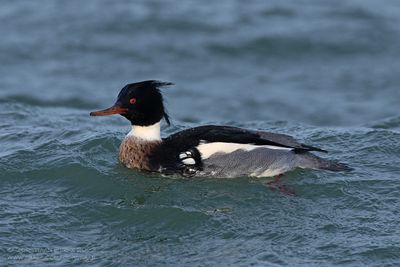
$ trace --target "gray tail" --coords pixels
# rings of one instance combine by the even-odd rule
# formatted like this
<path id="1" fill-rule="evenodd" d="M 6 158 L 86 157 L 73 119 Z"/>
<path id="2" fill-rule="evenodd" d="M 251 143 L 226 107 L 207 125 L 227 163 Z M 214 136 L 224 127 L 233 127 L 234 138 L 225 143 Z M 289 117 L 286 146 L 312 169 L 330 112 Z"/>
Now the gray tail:
<path id="1" fill-rule="evenodd" d="M 337 172 L 344 171 L 352 171 L 353 169 L 346 164 L 322 158 L 310 153 L 304 153 L 300 154 L 296 154 L 297 160 L 297 166 L 301 168 L 319 169 L 333 171 Z"/>

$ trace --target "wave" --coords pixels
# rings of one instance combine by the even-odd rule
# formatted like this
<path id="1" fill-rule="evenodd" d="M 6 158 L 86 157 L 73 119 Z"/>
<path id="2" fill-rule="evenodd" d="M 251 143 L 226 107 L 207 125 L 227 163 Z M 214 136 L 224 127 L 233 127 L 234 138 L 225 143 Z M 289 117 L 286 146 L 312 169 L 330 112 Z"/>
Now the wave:
<path id="1" fill-rule="evenodd" d="M 64 98 L 49 100 L 45 100 L 37 98 L 32 96 L 24 95 L 10 95 L 12 96 L 7 96 L 1 99 L 0 98 L 0 103 L 16 103 L 24 105 L 34 106 L 41 107 L 61 107 L 81 109 L 90 109 L 98 107 L 98 104 L 84 100 L 84 99 L 76 97 Z"/>
<path id="2" fill-rule="evenodd" d="M 368 124 L 369 127 L 376 129 L 387 129 L 400 130 L 400 116 L 394 116 L 396 117 L 392 117 L 388 118 L 378 121 Z"/>
<path id="3" fill-rule="evenodd" d="M 218 54 L 232 56 L 245 55 L 249 55 L 267 57 L 278 57 L 289 58 L 313 55 L 314 56 L 331 56 L 370 53 L 375 53 L 379 51 L 376 47 L 367 43 L 359 42 L 353 40 L 350 42 L 346 42 L 322 40 L 315 40 L 311 38 L 300 37 L 302 38 L 283 36 L 265 36 L 256 38 L 236 44 L 226 42 L 207 45 L 207 49 L 211 52 Z"/>

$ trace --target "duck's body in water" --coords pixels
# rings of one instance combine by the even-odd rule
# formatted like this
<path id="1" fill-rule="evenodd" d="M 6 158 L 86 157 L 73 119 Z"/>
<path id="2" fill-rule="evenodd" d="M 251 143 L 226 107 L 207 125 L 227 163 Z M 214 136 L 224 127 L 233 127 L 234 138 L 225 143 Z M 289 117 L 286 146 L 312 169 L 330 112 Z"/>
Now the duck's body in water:
<path id="1" fill-rule="evenodd" d="M 228 177 L 248 176 L 263 177 L 277 176 L 297 168 L 320 169 L 334 171 L 347 171 L 352 170 L 347 165 L 316 156 L 312 152 L 327 152 L 321 149 L 300 143 L 290 136 L 281 134 L 249 130 L 234 127 L 210 125 L 187 129 L 162 139 L 160 135 L 160 122 L 164 117 L 169 124 L 169 117 L 165 111 L 162 96 L 158 88 L 171 84 L 154 81 L 146 81 L 137 83 L 129 84 L 122 89 L 114 106 L 108 109 L 91 113 L 92 116 L 100 116 L 116 114 L 120 114 L 129 120 L 133 126 L 132 130 L 125 138 L 120 146 L 119 159 L 128 168 L 138 169 L 169 174 L 189 176 Z"/>

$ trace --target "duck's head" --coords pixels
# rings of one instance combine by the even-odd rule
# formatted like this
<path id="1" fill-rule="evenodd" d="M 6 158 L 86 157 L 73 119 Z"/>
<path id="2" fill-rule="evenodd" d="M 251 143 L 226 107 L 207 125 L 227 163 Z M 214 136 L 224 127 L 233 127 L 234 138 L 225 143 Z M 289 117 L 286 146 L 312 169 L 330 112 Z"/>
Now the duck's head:
<path id="1" fill-rule="evenodd" d="M 143 126 L 149 126 L 159 122 L 164 118 L 168 124 L 170 124 L 169 117 L 164 107 L 163 98 L 159 88 L 163 86 L 172 85 L 172 83 L 161 82 L 159 81 L 151 80 L 128 84 L 122 89 L 118 95 L 116 103 L 112 107 L 102 110 L 89 113 L 92 116 L 103 116 L 119 114 L 128 119 L 132 125 Z"/>

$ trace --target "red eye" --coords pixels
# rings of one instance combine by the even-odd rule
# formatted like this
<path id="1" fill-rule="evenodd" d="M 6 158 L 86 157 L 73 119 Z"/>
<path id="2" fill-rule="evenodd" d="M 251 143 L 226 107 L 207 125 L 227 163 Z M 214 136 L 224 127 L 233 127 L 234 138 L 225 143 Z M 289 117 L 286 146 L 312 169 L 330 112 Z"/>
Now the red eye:
<path id="1" fill-rule="evenodd" d="M 131 98 L 129 102 L 131 103 L 129 104 L 135 104 L 137 100 L 135 99 L 137 98 Z"/>

